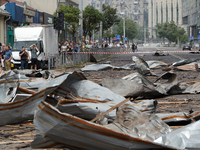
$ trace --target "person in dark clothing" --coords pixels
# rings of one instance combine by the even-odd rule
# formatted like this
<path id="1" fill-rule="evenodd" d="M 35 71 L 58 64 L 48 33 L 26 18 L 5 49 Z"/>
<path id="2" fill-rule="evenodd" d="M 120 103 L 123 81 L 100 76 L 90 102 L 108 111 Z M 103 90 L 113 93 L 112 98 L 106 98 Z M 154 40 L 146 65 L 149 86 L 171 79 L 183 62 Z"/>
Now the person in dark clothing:
<path id="1" fill-rule="evenodd" d="M 135 52 L 135 44 L 133 42 L 132 47 L 132 51 Z"/>
<path id="2" fill-rule="evenodd" d="M 28 65 L 28 61 L 30 61 L 30 57 L 28 53 L 29 52 L 26 52 L 24 45 L 22 48 L 22 51 L 20 51 L 19 55 L 21 58 L 21 69 L 27 69 Z"/>

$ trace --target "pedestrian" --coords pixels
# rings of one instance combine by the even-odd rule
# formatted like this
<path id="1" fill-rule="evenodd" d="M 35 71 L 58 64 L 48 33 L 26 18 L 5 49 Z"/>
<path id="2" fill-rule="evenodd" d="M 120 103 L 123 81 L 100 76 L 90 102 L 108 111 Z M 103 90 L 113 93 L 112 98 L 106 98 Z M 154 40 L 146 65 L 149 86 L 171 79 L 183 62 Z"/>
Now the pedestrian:
<path id="1" fill-rule="evenodd" d="M 135 52 L 135 44 L 133 42 L 132 47 L 132 51 Z"/>
<path id="2" fill-rule="evenodd" d="M 12 49 L 11 43 L 10 42 L 8 45 L 10 48 L 11 51 Z"/>
<path id="3" fill-rule="evenodd" d="M 34 44 L 30 46 L 31 56 L 31 68 L 32 70 L 34 66 L 35 72 L 37 69 L 37 65 L 38 61 L 37 56 L 37 52 L 39 52 L 39 50 L 36 45 L 37 44 Z"/>
<path id="4" fill-rule="evenodd" d="M 6 46 L 6 48 L 4 58 L 5 65 L 6 71 L 12 70 L 11 69 L 11 63 L 12 55 L 12 51 L 11 51 L 9 46 Z"/>
<path id="5" fill-rule="evenodd" d="M 27 69 L 28 65 L 28 61 L 30 61 L 30 57 L 27 51 L 26 52 L 24 45 L 22 48 L 22 51 L 20 51 L 19 55 L 21 58 L 21 69 Z"/>
<path id="6" fill-rule="evenodd" d="M 2 44 L 2 57 L 1 62 L 2 70 L 5 70 L 5 64 L 4 60 L 5 52 L 5 44 Z"/>
<path id="7" fill-rule="evenodd" d="M 135 43 L 135 50 L 138 51 L 137 47 L 137 43 Z"/>
<path id="8" fill-rule="evenodd" d="M 78 52 L 79 46 L 79 44 L 75 42 L 74 43 L 74 52 Z"/>

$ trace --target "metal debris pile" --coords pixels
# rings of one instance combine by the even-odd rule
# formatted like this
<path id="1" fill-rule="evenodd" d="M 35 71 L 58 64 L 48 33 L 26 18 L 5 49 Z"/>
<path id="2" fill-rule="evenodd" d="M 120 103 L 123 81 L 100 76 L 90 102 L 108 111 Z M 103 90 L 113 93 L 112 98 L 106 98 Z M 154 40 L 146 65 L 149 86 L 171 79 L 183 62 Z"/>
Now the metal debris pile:
<path id="1" fill-rule="evenodd" d="M 7 72 L 0 76 L 0 85 L 1 95 L 0 104 L 1 126 L 5 125 L 14 124 L 33 119 L 35 127 L 40 133 L 36 135 L 31 144 L 31 148 L 57 148 L 82 149 L 131 149 L 144 148 L 142 149 L 156 148 L 171 149 L 200 148 L 198 140 L 200 136 L 199 122 L 200 116 L 200 111 L 182 112 L 164 114 L 162 113 L 155 113 L 159 103 L 153 98 L 176 94 L 195 94 L 200 93 L 200 81 L 178 82 L 175 71 L 166 72 L 160 76 L 156 76 L 156 80 L 152 82 L 145 76 L 154 74 L 150 71 L 155 68 L 170 68 L 169 65 L 160 61 L 145 61 L 140 58 L 133 56 L 134 64 L 127 65 L 122 67 L 114 67 L 109 64 L 98 64 L 87 66 L 81 71 L 97 71 L 107 69 L 134 69 L 138 71 L 120 79 L 105 79 L 101 81 L 100 85 L 89 80 L 81 73 L 75 72 L 67 73 L 57 76 L 50 72 L 46 71 L 39 71 L 35 72 L 29 71 L 20 71 L 16 70 Z M 174 122 L 181 125 L 182 121 L 191 121 L 187 125 L 175 130 L 170 128 L 169 124 Z M 171 66 L 179 66 L 198 61 L 199 60 L 188 60 L 175 63 Z"/>

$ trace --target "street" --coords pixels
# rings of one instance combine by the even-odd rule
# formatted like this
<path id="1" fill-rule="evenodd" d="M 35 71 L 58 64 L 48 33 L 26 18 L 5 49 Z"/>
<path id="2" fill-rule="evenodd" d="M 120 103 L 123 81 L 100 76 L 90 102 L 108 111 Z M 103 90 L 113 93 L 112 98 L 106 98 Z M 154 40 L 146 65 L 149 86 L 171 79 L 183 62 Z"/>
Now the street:
<path id="1" fill-rule="evenodd" d="M 33 120 L 29 120 L 24 123 L 13 125 L 6 125 L 0 127 L 1 143 L 0 149 L 11 149 L 15 148 L 30 149 L 30 144 L 37 132 L 39 131 L 34 128 Z M 181 94 L 177 95 L 172 95 L 161 97 L 156 98 L 153 100 L 157 100 L 158 104 L 156 111 L 156 113 L 171 113 L 184 112 L 195 111 L 199 111 L 199 94 Z M 198 58 L 200 57 L 200 54 L 178 53 L 169 53 L 169 55 L 163 56 L 153 56 L 153 53 L 146 53 L 144 54 L 134 54 L 112 55 L 105 59 L 99 60 L 97 64 L 108 63 L 114 66 L 121 66 L 133 63 L 132 56 L 138 56 L 146 61 L 151 60 L 155 60 L 162 61 L 170 65 L 174 62 L 181 60 L 181 59 Z M 119 79 L 132 73 L 137 71 L 135 70 L 104 70 L 102 71 L 97 71 L 83 72 L 87 79 L 94 82 L 99 84 L 103 79 Z M 196 81 L 200 79 L 199 72 L 195 71 L 174 71 L 175 74 L 177 74 L 177 78 L 179 82 Z M 179 48 L 163 47 L 138 47 L 138 51 L 144 52 L 151 51 L 183 51 Z M 92 64 L 88 62 L 89 63 L 83 64 L 85 65 L 68 68 L 64 70 L 53 70 L 59 74 L 65 72 L 69 72 L 76 71 L 80 72 L 80 69 L 87 65 Z M 161 67 L 158 69 L 152 69 L 151 72 L 157 76 L 147 76 L 147 77 L 151 82 L 155 81 L 157 77 L 163 74 L 164 72 Z M 144 99 L 139 98 L 133 102 L 137 103 L 143 101 Z M 175 126 L 171 126 L 171 128 L 178 128 L 182 127 L 176 124 L 175 124 Z"/>

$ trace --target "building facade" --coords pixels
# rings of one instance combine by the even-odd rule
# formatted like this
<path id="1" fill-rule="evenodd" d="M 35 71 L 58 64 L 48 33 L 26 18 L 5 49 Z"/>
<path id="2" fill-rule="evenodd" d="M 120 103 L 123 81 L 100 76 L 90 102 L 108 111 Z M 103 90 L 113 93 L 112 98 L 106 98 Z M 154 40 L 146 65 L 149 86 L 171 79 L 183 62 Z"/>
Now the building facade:
<path id="1" fill-rule="evenodd" d="M 57 0 L 19 0 L 17 1 L 24 3 L 22 2 L 26 2 L 28 6 L 29 6 L 36 9 L 38 11 L 47 13 L 53 15 L 54 11 L 55 12 L 57 8 Z M 60 0 L 60 4 L 68 5 L 72 5 L 78 7 L 79 3 L 79 0 Z"/>
<path id="2" fill-rule="evenodd" d="M 0 8 L 0 43 L 5 43 L 6 41 L 6 36 L 5 38 L 6 32 L 6 21 L 11 17 L 10 13 L 9 13 L 6 11 Z"/>
<path id="3" fill-rule="evenodd" d="M 183 13 L 182 4 L 182 0 L 149 0 L 148 5 L 148 20 L 148 27 L 150 34 L 149 38 L 156 38 L 156 24 L 159 23 L 163 23 L 167 22 L 174 21 L 177 26 L 182 27 L 182 11 Z"/>
<path id="4" fill-rule="evenodd" d="M 139 24 L 141 26 L 143 26 L 144 22 L 148 22 L 148 16 L 144 17 L 145 12 L 145 10 L 147 14 L 148 12 L 148 1 L 146 0 L 102 0 L 102 3 L 106 5 L 109 5 L 113 8 L 117 8 L 117 15 L 121 17 L 125 17 L 124 16 L 133 20 Z M 86 5 L 93 6 L 95 9 L 100 10 L 100 1 L 98 0 L 84 0 L 84 7 L 88 6 Z M 144 21 L 145 20 L 147 21 Z"/>
<path id="5" fill-rule="evenodd" d="M 200 35 L 200 0 L 183 0 L 183 26 L 187 32 L 189 36 L 194 38 L 195 39 L 193 40 L 198 39 L 198 35 Z"/>

